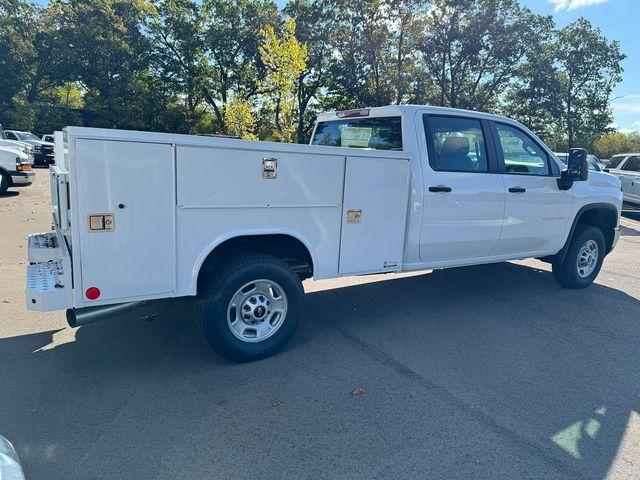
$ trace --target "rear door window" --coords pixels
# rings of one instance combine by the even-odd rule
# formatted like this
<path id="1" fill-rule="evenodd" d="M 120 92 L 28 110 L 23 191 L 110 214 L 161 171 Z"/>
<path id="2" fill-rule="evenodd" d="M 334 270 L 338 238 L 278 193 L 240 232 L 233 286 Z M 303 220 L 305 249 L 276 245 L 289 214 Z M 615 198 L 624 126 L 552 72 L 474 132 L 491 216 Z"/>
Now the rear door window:
<path id="1" fill-rule="evenodd" d="M 401 117 L 381 117 L 344 119 L 319 122 L 312 140 L 312 145 L 319 145 L 384 150 L 402 150 L 402 140 Z"/>
<path id="2" fill-rule="evenodd" d="M 434 170 L 441 171 L 466 172 L 488 172 L 488 165 L 486 144 L 481 122 L 477 119 L 435 115 L 424 115 L 425 136 L 429 145 L 429 163 Z"/>

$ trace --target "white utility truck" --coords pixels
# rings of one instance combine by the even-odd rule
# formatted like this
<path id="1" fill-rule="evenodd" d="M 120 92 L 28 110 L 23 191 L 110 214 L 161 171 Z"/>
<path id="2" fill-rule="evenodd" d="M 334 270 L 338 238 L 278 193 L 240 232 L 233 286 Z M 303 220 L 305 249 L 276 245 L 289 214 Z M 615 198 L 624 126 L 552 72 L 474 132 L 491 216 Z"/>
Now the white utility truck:
<path id="1" fill-rule="evenodd" d="M 232 360 L 247 361 L 265 357 L 281 349 L 293 335 L 303 310 L 303 279 L 436 269 L 535 257 L 552 264 L 554 277 L 566 288 L 590 286 L 618 239 L 622 197 L 619 178 L 605 173 L 587 171 L 586 150 L 572 150 L 566 168 L 536 136 L 516 121 L 489 114 L 425 106 L 391 106 L 321 114 L 310 145 L 268 143 L 225 138 L 70 127 L 56 134 L 56 165 L 50 168 L 54 231 L 30 236 L 26 294 L 27 306 L 34 310 L 66 309 L 69 325 L 76 326 L 121 314 L 157 299 L 196 295 L 195 307 L 204 337 L 217 352 Z"/>

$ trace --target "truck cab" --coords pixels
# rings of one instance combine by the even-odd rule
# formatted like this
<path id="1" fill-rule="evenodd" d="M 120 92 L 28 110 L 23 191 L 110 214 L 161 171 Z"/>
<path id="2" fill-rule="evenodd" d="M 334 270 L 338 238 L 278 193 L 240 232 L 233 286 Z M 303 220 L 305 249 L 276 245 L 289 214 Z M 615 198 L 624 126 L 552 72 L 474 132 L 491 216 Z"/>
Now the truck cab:
<path id="1" fill-rule="evenodd" d="M 193 296 L 204 339 L 221 355 L 236 362 L 254 360 L 274 354 L 292 337 L 302 313 L 302 280 L 447 268 L 535 257 L 551 264 L 554 278 L 564 287 L 578 289 L 591 285 L 618 239 L 622 196 L 619 178 L 604 172 L 589 171 L 586 150 L 571 150 L 566 167 L 538 137 L 515 120 L 483 113 L 427 106 L 390 106 L 323 113 L 319 116 L 309 145 L 246 141 L 240 139 L 72 127 L 56 135 L 56 165 L 50 169 L 54 230 L 30 236 L 26 297 L 30 310 L 66 309 L 69 325 L 76 327 L 116 315 L 162 299 Z"/>
<path id="2" fill-rule="evenodd" d="M 607 220 L 602 227 L 608 252 L 613 248 L 618 236 L 618 218 L 621 206 L 620 182 L 612 175 L 590 170 L 588 180 L 564 184 L 561 179 L 566 167 L 535 134 L 514 120 L 484 113 L 428 106 L 391 106 L 320 114 L 311 141 L 311 145 L 328 145 L 355 148 L 401 150 L 411 153 L 412 184 L 403 262 L 406 268 L 436 268 L 532 257 L 549 258 L 562 252 L 576 221 L 589 209 L 590 215 Z"/>

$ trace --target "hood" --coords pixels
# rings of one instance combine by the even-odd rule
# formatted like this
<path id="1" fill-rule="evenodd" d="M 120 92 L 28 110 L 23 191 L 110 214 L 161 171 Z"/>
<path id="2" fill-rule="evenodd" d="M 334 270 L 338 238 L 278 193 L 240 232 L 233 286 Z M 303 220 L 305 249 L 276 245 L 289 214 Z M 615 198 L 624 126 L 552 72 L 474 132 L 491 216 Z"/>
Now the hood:
<path id="1" fill-rule="evenodd" d="M 20 157 L 21 161 L 26 162 L 29 160 L 29 156 L 21 149 L 17 148 L 13 148 L 5 146 L 0 146 L 0 155 L 5 156 L 9 155 L 14 157 Z"/>
<path id="2" fill-rule="evenodd" d="M 32 148 L 32 145 L 29 144 L 25 142 L 20 141 L 10 140 L 0 138 L 0 146 L 5 146 L 10 148 L 27 149 Z"/>

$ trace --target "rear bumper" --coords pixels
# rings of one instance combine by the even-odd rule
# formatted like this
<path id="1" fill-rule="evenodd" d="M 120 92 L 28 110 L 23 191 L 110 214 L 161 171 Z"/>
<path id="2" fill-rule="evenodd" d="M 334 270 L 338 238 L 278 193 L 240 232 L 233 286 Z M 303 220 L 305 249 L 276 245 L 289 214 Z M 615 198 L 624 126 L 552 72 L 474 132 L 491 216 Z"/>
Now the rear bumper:
<path id="1" fill-rule="evenodd" d="M 32 183 L 35 179 L 35 172 L 31 171 L 21 172 L 23 171 L 15 171 L 10 174 L 14 185 L 28 185 Z"/>
<path id="2" fill-rule="evenodd" d="M 59 230 L 49 232 L 30 235 L 28 241 L 28 251 L 30 264 L 27 268 L 26 277 L 26 305 L 28 309 L 38 311 L 64 310 L 73 307 L 71 259 L 64 238 Z"/>

